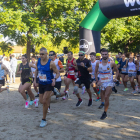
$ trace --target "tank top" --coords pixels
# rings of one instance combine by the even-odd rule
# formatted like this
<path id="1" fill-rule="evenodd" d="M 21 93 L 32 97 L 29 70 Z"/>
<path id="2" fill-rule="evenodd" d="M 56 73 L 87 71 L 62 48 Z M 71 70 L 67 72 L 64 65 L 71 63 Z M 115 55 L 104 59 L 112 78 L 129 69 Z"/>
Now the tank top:
<path id="1" fill-rule="evenodd" d="M 52 62 L 54 62 L 58 70 L 60 70 L 60 68 L 58 64 L 59 59 L 56 59 Z M 60 76 L 56 79 L 56 83 L 57 82 L 61 81 L 61 77 Z M 56 77 L 56 73 L 53 73 L 54 79 Z"/>
<path id="2" fill-rule="evenodd" d="M 92 69 L 91 78 L 94 79 L 95 77 L 95 73 L 94 75 L 95 71 L 96 63 L 99 61 L 95 60 L 94 62 L 91 62 Z"/>
<path id="3" fill-rule="evenodd" d="M 51 84 L 52 82 L 51 78 L 52 80 L 54 78 L 53 73 L 52 69 L 51 71 L 50 69 L 50 65 L 51 59 L 48 59 L 48 62 L 44 65 L 41 64 L 41 57 L 40 59 L 39 57 L 37 66 L 38 70 L 39 80 L 39 84 L 44 85 Z"/>
<path id="4" fill-rule="evenodd" d="M 140 60 L 139 63 L 139 70 L 137 71 L 140 71 Z"/>
<path id="5" fill-rule="evenodd" d="M 105 66 L 102 64 L 102 60 L 100 60 L 99 65 L 99 77 L 102 83 L 111 82 L 112 82 L 113 78 L 112 71 L 112 69 L 110 65 L 111 64 L 109 59 L 107 63 Z"/>
<path id="6" fill-rule="evenodd" d="M 23 65 L 21 62 L 20 66 L 20 70 L 22 70 L 21 76 L 21 80 L 26 79 L 32 77 L 31 72 L 31 68 L 29 67 L 29 63 L 27 61 L 26 65 Z"/>
<path id="7" fill-rule="evenodd" d="M 126 60 L 128 59 L 125 59 L 124 63 L 122 59 L 120 62 L 120 66 L 122 74 L 123 73 L 128 73 L 128 66 L 125 68 L 123 68 L 125 64 L 126 66 Z"/>
<path id="8" fill-rule="evenodd" d="M 135 61 L 131 62 L 128 61 L 128 73 L 136 73 L 136 66 L 134 62 Z"/>
<path id="9" fill-rule="evenodd" d="M 32 67 L 31 66 L 31 70 L 33 77 L 35 77 L 35 73 L 36 69 Z M 35 64 L 31 63 L 34 65 L 37 65 Z"/>
<path id="10" fill-rule="evenodd" d="M 68 71 L 69 75 L 75 75 L 75 68 L 74 67 L 68 66 Z M 74 64 L 73 62 L 75 58 L 74 57 L 71 61 L 69 60 L 68 59 L 67 64 L 71 63 L 71 65 L 75 65 Z"/>
<path id="11" fill-rule="evenodd" d="M 4 69 L 1 68 L 2 64 L 0 64 L 0 80 L 3 80 L 2 76 L 4 76 Z"/>

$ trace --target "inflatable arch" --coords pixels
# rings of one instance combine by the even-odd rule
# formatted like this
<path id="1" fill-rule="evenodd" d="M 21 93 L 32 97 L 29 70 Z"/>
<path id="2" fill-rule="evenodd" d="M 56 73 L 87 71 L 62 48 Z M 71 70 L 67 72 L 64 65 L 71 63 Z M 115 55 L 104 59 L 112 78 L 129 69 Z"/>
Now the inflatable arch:
<path id="1" fill-rule="evenodd" d="M 98 0 L 98 1 L 92 9 L 85 18 L 80 24 L 79 30 L 80 38 L 80 50 L 86 52 L 84 53 L 88 54 L 91 52 L 100 52 L 100 32 L 110 20 L 114 18 L 118 18 L 132 16 L 140 15 L 140 0 Z"/>

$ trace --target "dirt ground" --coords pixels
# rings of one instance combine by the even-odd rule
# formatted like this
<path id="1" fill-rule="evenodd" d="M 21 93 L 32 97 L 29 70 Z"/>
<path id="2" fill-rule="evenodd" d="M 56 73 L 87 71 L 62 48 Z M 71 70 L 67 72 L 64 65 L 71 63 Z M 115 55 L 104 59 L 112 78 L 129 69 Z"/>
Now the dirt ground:
<path id="1" fill-rule="evenodd" d="M 19 78 L 17 78 L 15 84 L 11 84 L 10 87 L 11 92 L 8 94 L 6 90 L 0 94 L 0 140 L 45 140 L 45 139 L 50 140 L 56 140 L 54 139 L 61 140 L 140 140 L 140 95 L 136 94 L 135 96 L 131 94 L 132 89 L 130 88 L 130 84 L 128 84 L 129 90 L 128 92 L 123 92 L 124 88 L 121 84 L 118 88 L 117 86 L 118 92 L 117 94 L 113 93 L 110 98 L 110 104 L 107 115 L 108 115 L 108 118 L 104 120 L 100 120 L 101 114 L 103 113 L 103 109 L 97 109 L 101 102 L 95 102 L 96 97 L 93 94 L 93 105 L 90 107 L 87 106 L 88 102 L 88 94 L 81 95 L 82 99 L 83 99 L 83 103 L 80 107 L 76 107 L 77 100 L 76 96 L 72 94 L 73 90 L 73 86 L 71 84 L 69 94 L 70 92 L 70 97 L 68 100 L 62 101 L 62 99 L 56 100 L 55 97 L 52 97 L 51 106 L 51 113 L 47 115 L 47 121 L 48 125 L 46 127 L 42 128 L 39 127 L 42 117 L 42 106 L 40 103 L 38 108 L 35 108 L 34 105 L 29 107 L 29 109 L 24 109 L 24 100 L 17 90 L 19 85 Z M 62 84 L 62 93 L 64 90 L 64 84 Z M 32 89 L 33 93 L 36 95 L 34 89 Z"/>

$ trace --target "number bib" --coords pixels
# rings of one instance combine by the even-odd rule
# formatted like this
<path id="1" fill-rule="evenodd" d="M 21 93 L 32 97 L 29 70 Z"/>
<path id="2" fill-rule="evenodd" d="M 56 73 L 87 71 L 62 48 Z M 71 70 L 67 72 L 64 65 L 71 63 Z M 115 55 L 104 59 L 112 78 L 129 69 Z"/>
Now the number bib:
<path id="1" fill-rule="evenodd" d="M 130 73 L 134 73 L 136 71 L 134 69 L 130 68 L 129 68 L 128 72 Z"/>
<path id="2" fill-rule="evenodd" d="M 39 74 L 39 80 L 44 82 L 48 81 L 47 80 L 46 74 Z"/>
<path id="3" fill-rule="evenodd" d="M 74 70 L 70 70 L 69 73 L 69 75 L 75 75 L 75 74 Z"/>
<path id="4" fill-rule="evenodd" d="M 122 68 L 122 73 L 126 73 L 126 68 Z"/>
<path id="5" fill-rule="evenodd" d="M 112 75 L 110 74 L 100 74 L 100 79 L 102 83 L 110 82 L 112 79 Z"/>

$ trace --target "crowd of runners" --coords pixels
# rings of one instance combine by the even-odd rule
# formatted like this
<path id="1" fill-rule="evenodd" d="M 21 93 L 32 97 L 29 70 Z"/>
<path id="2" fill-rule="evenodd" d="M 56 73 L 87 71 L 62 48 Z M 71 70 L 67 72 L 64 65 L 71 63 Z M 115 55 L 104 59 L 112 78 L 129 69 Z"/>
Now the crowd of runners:
<path id="1" fill-rule="evenodd" d="M 103 120 L 107 117 L 107 112 L 109 105 L 109 98 L 112 92 L 112 91 L 117 92 L 115 86 L 119 86 L 120 82 L 122 82 L 124 86 L 124 92 L 129 90 L 127 86 L 128 81 L 130 81 L 132 89 L 133 89 L 132 94 L 139 92 L 138 88 L 140 85 L 140 58 L 139 54 L 135 60 L 134 55 L 133 53 L 129 53 L 129 57 L 126 58 L 125 54 L 119 52 L 115 60 L 113 59 L 105 48 L 101 49 L 100 53 L 91 52 L 89 60 L 85 56 L 85 52 L 79 50 L 79 58 L 75 59 L 71 50 L 67 55 L 66 66 L 65 70 L 61 61 L 57 57 L 55 52 L 51 51 L 48 53 L 46 48 L 40 48 L 40 57 L 36 61 L 36 57 L 32 56 L 31 62 L 29 62 L 26 55 L 22 55 L 22 63 L 19 64 L 17 68 L 17 74 L 21 75 L 20 77 L 21 83 L 18 90 L 24 98 L 25 102 L 25 108 L 27 108 L 31 105 L 35 104 L 35 107 L 38 107 L 39 103 L 43 104 L 43 116 L 39 127 L 45 127 L 47 124 L 46 117 L 50 110 L 51 96 L 56 96 L 56 99 L 60 99 L 65 100 L 69 97 L 69 87 L 72 82 L 74 88 L 73 92 L 73 96 L 76 96 L 78 101 L 75 106 L 78 107 L 83 103 L 83 101 L 80 95 L 86 92 L 88 93 L 89 99 L 87 105 L 90 106 L 93 104 L 93 100 L 92 93 L 90 89 L 93 88 L 95 96 L 97 97 L 95 101 L 100 101 L 101 103 L 99 109 L 105 108 L 102 115 L 100 119 Z M 5 85 L 5 72 L 9 73 L 7 69 L 1 60 L 0 67 L 0 92 L 6 89 L 9 93 L 9 87 L 3 88 L 1 87 Z M 61 89 L 61 82 L 62 84 L 61 74 L 65 71 L 64 79 L 65 89 L 62 93 Z M 35 97 L 31 89 L 32 83 L 37 94 Z M 134 82 L 136 78 L 137 83 Z M 28 99 L 30 96 L 30 102 Z M 79 92 L 82 90 L 81 94 Z M 81 88 L 81 90 L 78 89 Z"/>

